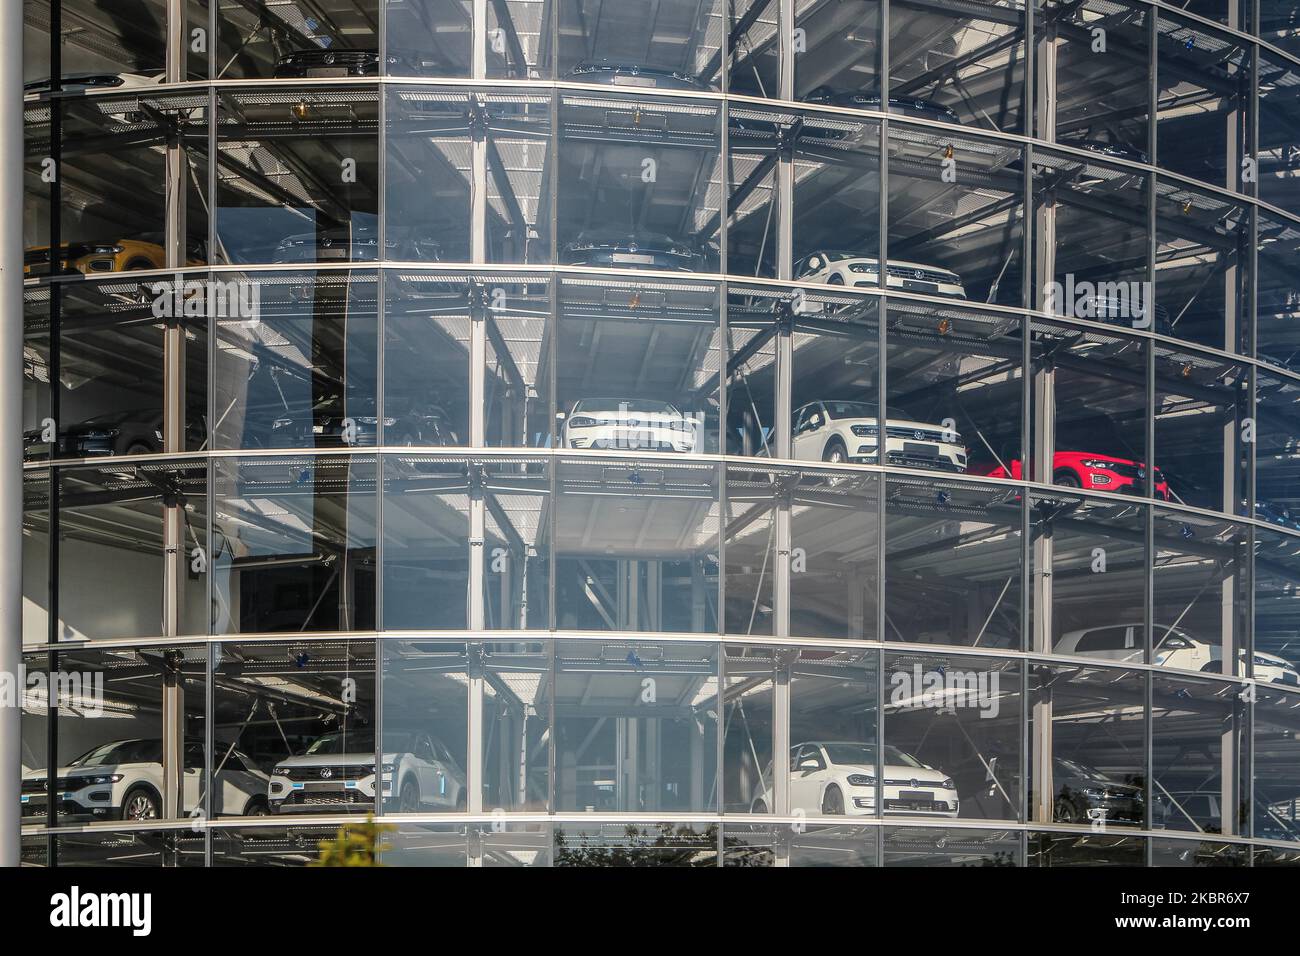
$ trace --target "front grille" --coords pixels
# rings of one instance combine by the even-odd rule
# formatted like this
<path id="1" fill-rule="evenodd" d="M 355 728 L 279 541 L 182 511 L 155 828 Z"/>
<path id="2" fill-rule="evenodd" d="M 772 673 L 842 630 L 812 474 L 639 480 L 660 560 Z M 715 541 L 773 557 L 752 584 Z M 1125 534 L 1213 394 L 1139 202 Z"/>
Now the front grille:
<path id="1" fill-rule="evenodd" d="M 951 809 L 947 803 L 942 801 L 920 800 L 887 799 L 885 803 L 885 811 L 904 811 L 938 813 L 947 812 Z"/>
<path id="2" fill-rule="evenodd" d="M 887 437 L 916 441 L 924 441 L 940 443 L 945 441 L 943 430 L 933 429 L 918 429 L 891 425 L 886 428 Z"/>
<path id="3" fill-rule="evenodd" d="M 298 807 L 349 807 L 361 804 L 369 804 L 373 803 L 370 797 L 355 790 L 348 790 L 340 789 L 335 791 L 310 793 L 302 792 L 296 792 L 288 796 L 283 802 L 283 806 Z"/>
<path id="4" fill-rule="evenodd" d="M 348 779 L 355 779 L 373 773 L 373 767 L 368 765 L 336 765 L 327 767 L 289 767 L 288 779 L 296 781 L 304 781 L 341 782 Z M 323 771 L 329 771 L 329 776 L 322 776 Z"/>
<path id="5" fill-rule="evenodd" d="M 890 452 L 887 456 L 887 464 L 902 467 L 933 470 L 956 473 L 960 473 L 964 470 L 946 457 L 929 457 Z"/>
<path id="6" fill-rule="evenodd" d="M 888 276 L 896 278 L 950 285 L 957 284 L 957 278 L 952 274 L 931 269 L 907 267 L 894 265 L 890 265 L 887 270 Z"/>

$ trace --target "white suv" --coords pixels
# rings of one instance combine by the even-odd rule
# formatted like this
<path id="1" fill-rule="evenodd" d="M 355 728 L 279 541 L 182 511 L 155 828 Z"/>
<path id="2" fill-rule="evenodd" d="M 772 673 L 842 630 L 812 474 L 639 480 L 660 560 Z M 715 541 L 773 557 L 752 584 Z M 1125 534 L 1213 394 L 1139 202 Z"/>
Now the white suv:
<path id="1" fill-rule="evenodd" d="M 93 749 L 58 770 L 56 783 L 60 818 L 144 820 L 160 819 L 163 812 L 163 747 L 161 739 L 132 739 L 111 741 Z M 262 815 L 267 812 L 266 789 L 269 778 L 239 751 L 228 751 L 228 745 L 218 744 L 217 750 L 222 763 L 215 812 L 245 815 Z M 188 814 L 200 805 L 202 798 L 201 786 L 204 751 L 201 741 L 187 741 L 184 746 L 182 781 L 182 812 Z M 27 818 L 46 814 L 46 771 L 38 770 L 24 775 L 21 794 L 22 814 Z"/>
<path id="2" fill-rule="evenodd" d="M 826 250 L 815 252 L 799 260 L 794 267 L 794 276 L 802 281 L 854 287 L 879 287 L 879 263 L 877 258 L 851 252 Z M 888 263 L 886 289 L 960 299 L 966 299 L 966 293 L 960 277 L 950 270 L 921 263 L 898 261 Z"/>
<path id="3" fill-rule="evenodd" d="M 277 813 L 342 811 L 373 808 L 376 793 L 374 736 L 361 729 L 325 734 L 312 743 L 304 754 L 287 758 L 277 764 L 270 779 L 269 805 Z M 424 808 L 461 809 L 465 806 L 465 774 L 445 746 L 427 733 L 387 732 L 382 770 L 384 800 L 397 801 L 394 809 L 410 813 Z"/>
<path id="4" fill-rule="evenodd" d="M 792 456 L 799 460 L 877 464 L 878 460 L 878 406 L 866 402 L 825 400 L 804 404 L 793 413 Z M 899 409 L 887 409 L 886 428 L 886 464 L 907 467 L 963 473 L 967 470 L 967 449 L 962 443 L 960 434 L 939 424 L 914 421 Z"/>
<path id="5" fill-rule="evenodd" d="M 587 398 L 576 402 L 563 423 L 563 448 L 677 452 L 689 454 L 699 449 L 703 423 L 686 415 L 668 402 L 638 399 L 611 399 Z"/>
<path id="6" fill-rule="evenodd" d="M 876 815 L 876 748 L 874 744 L 859 742 L 807 742 L 791 747 L 789 798 L 792 811 L 825 815 L 871 816 Z M 891 745 L 886 745 L 883 788 L 884 812 L 888 815 L 918 815 L 956 817 L 959 811 L 959 801 L 954 782 L 950 777 Z M 753 799 L 751 810 L 756 813 L 766 813 L 773 804 L 770 786 Z M 770 764 L 764 779 L 772 779 Z"/>
<path id="7" fill-rule="evenodd" d="M 1057 642 L 1055 653 L 1095 657 L 1117 662 L 1132 663 L 1142 661 L 1144 629 L 1141 623 L 1127 623 L 1069 631 Z M 1152 629 L 1156 640 L 1154 661 L 1157 665 L 1185 670 L 1222 673 L 1222 650 L 1220 646 L 1210 644 L 1181 629 L 1158 624 Z M 1266 682 L 1300 686 L 1300 674 L 1294 664 L 1279 656 L 1257 651 L 1252 656 L 1254 679 Z M 1239 650 L 1239 658 L 1244 664 L 1245 652 Z"/>

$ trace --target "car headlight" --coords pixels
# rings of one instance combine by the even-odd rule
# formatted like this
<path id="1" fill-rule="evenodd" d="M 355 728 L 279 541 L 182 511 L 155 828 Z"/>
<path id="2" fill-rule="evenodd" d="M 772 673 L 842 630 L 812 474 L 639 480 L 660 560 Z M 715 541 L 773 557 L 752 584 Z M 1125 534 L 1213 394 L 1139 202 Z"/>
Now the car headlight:
<path id="1" fill-rule="evenodd" d="M 285 767 L 276 767 L 272 773 L 277 776 L 288 777 L 291 773 L 290 769 Z"/>
<path id="2" fill-rule="evenodd" d="M 861 263 L 853 263 L 848 266 L 849 271 L 856 273 L 867 273 L 874 274 L 879 270 L 873 265 Z"/>
<path id="3" fill-rule="evenodd" d="M 390 774 L 394 772 L 395 768 L 395 764 L 391 763 L 384 763 L 381 768 L 383 773 Z"/>
<path id="4" fill-rule="evenodd" d="M 280 429 L 290 427 L 293 423 L 293 418 L 283 417 L 275 420 L 272 425 L 272 429 Z"/>
<path id="5" fill-rule="evenodd" d="M 1095 469 L 1114 470 L 1116 463 L 1102 459 L 1084 459 L 1080 463 L 1086 467 Z"/>
<path id="6" fill-rule="evenodd" d="M 878 427 L 875 425 L 854 425 L 849 427 L 853 434 L 858 437 L 868 437 L 878 435 Z"/>
<path id="7" fill-rule="evenodd" d="M 68 789 L 73 789 L 86 786 L 115 784 L 123 779 L 123 775 L 117 774 L 101 775 L 71 778 L 67 781 Z"/>
<path id="8" fill-rule="evenodd" d="M 105 245 L 97 245 L 93 247 L 92 254 L 99 255 L 114 255 L 122 253 L 125 250 L 123 246 L 117 244 Z"/>
<path id="9" fill-rule="evenodd" d="M 586 428 L 595 427 L 598 423 L 596 419 L 590 417 L 580 416 L 569 419 L 569 427 L 574 428 Z"/>
<path id="10" fill-rule="evenodd" d="M 941 784 L 942 788 L 951 790 L 955 789 L 955 783 L 952 778 L 944 778 Z"/>
<path id="11" fill-rule="evenodd" d="M 874 775 L 864 774 L 852 774 L 847 777 L 847 781 L 850 786 L 862 786 L 860 787 L 874 786 L 876 781 Z"/>

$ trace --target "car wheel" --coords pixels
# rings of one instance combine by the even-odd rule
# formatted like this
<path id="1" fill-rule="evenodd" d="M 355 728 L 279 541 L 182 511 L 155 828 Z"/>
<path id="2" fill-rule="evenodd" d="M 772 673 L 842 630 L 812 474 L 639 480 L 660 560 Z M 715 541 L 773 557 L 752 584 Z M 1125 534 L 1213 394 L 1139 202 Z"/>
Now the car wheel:
<path id="1" fill-rule="evenodd" d="M 1060 472 L 1055 475 L 1053 483 L 1057 486 L 1072 488 L 1081 488 L 1081 482 L 1077 476 L 1070 472 Z"/>
<path id="2" fill-rule="evenodd" d="M 157 797 L 147 789 L 138 788 L 128 792 L 123 802 L 121 814 L 123 820 L 138 821 L 151 820 L 159 818 L 161 814 L 161 808 Z"/>
<path id="3" fill-rule="evenodd" d="M 843 815 L 845 811 L 843 795 L 838 786 L 831 785 L 826 791 L 823 797 L 821 811 L 823 815 Z"/>
<path id="4" fill-rule="evenodd" d="M 418 783 L 412 778 L 408 777 L 403 783 L 399 791 L 398 812 L 417 812 L 420 805 L 420 797 Z"/>
<path id="5" fill-rule="evenodd" d="M 844 464 L 847 460 L 847 451 L 842 441 L 837 438 L 833 438 L 827 445 L 822 456 L 822 460 L 828 462 L 836 464 Z"/>
<path id="6" fill-rule="evenodd" d="M 253 817 L 270 816 L 270 810 L 265 801 L 259 798 L 256 798 L 249 803 L 244 812 L 244 816 Z"/>
<path id="7" fill-rule="evenodd" d="M 146 443 L 142 441 L 134 441 L 126 449 L 126 455 L 144 455 L 153 453 L 153 449 Z"/>
<path id="8" fill-rule="evenodd" d="M 753 802 L 751 806 L 750 812 L 756 814 L 764 814 L 768 813 L 768 808 L 765 800 L 761 798 L 756 798 Z"/>
<path id="9" fill-rule="evenodd" d="M 413 435 L 408 432 L 403 435 L 399 442 L 400 445 L 406 447 L 411 447 L 417 444 L 417 443 Z"/>
<path id="10" fill-rule="evenodd" d="M 846 283 L 842 276 L 837 273 L 832 273 L 827 280 L 827 284 L 843 286 Z"/>
<path id="11" fill-rule="evenodd" d="M 124 271 L 137 271 L 155 269 L 154 263 L 146 259 L 137 258 L 132 260 L 125 266 Z"/>
<path id="12" fill-rule="evenodd" d="M 1070 824 L 1083 822 L 1086 817 L 1079 809 L 1072 800 L 1062 796 L 1055 803 L 1055 816 L 1056 822 Z"/>

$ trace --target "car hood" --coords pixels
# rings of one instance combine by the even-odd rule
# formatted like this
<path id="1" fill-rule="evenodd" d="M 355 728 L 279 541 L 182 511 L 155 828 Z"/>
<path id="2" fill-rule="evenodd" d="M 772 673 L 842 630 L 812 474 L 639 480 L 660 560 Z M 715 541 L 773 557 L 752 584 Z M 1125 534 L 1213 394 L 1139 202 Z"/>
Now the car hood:
<path id="1" fill-rule="evenodd" d="M 947 773 L 931 768 L 921 768 L 904 765 L 887 765 L 883 768 L 886 780 L 916 780 L 919 786 L 939 787 L 948 777 Z M 869 765 L 834 764 L 831 769 L 845 773 L 860 773 L 874 776 L 876 767 Z"/>
<path id="2" fill-rule="evenodd" d="M 305 767 L 319 767 L 357 764 L 358 765 L 373 766 L 375 759 L 374 751 L 337 754 L 323 754 L 303 755 L 286 758 L 277 763 L 277 768 Z"/>
<path id="3" fill-rule="evenodd" d="M 56 777 L 61 778 L 70 776 L 75 777 L 88 777 L 124 773 L 131 770 L 139 770 L 152 768 L 156 770 L 161 770 L 161 766 L 157 764 L 137 763 L 126 764 L 104 765 L 92 768 L 77 766 L 65 766 L 57 768 Z M 47 770 L 38 770 L 24 774 L 22 779 L 26 781 L 47 779 Z"/>
<path id="4" fill-rule="evenodd" d="M 644 426 L 651 426 L 659 424 L 680 424 L 688 420 L 682 413 L 656 412 L 640 412 L 612 410 L 589 410 L 584 409 L 574 413 L 573 417 L 589 417 L 597 419 L 602 423 L 623 425 L 632 424 Z"/>
<path id="5" fill-rule="evenodd" d="M 945 428 L 942 424 L 928 423 L 912 420 L 886 418 L 886 426 L 890 428 L 902 428 L 914 430 L 935 431 L 943 432 Z M 863 417 L 861 418 L 839 418 L 831 420 L 832 425 L 840 425 L 858 423 L 876 424 L 876 417 Z"/>

